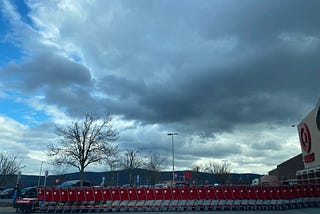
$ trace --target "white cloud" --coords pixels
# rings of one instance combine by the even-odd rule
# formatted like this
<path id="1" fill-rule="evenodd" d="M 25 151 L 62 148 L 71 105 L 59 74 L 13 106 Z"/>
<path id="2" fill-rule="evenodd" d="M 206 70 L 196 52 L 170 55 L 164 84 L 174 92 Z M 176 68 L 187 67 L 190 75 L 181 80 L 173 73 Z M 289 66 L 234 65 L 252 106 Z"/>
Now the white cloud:
<path id="1" fill-rule="evenodd" d="M 0 115 L 0 128 L 1 126 L 0 133 L 0 141 L 1 149 L 3 152 L 7 152 L 13 155 L 21 153 L 22 154 L 24 154 L 28 152 L 28 150 L 26 146 L 23 142 L 23 135 L 28 129 L 25 125 L 21 124 L 14 120 L 10 118 Z"/>
<path id="2" fill-rule="evenodd" d="M 21 166 L 26 166 L 22 169 L 23 173 L 30 174 L 37 174 L 37 168 L 35 167 L 39 161 L 45 161 L 47 158 L 45 154 L 46 147 L 49 143 L 51 138 L 53 137 L 52 132 L 48 127 L 35 127 L 31 128 L 16 121 L 10 118 L 4 116 L 0 116 L 0 147 L 1 152 L 4 152 L 10 155 L 15 155 L 19 157 L 22 161 Z"/>
<path id="3" fill-rule="evenodd" d="M 296 51 L 302 52 L 302 53 L 306 52 L 315 51 L 319 49 L 320 45 L 320 40 L 319 36 L 312 35 L 308 35 L 291 33 L 283 33 L 278 37 L 282 40 L 291 48 Z"/>

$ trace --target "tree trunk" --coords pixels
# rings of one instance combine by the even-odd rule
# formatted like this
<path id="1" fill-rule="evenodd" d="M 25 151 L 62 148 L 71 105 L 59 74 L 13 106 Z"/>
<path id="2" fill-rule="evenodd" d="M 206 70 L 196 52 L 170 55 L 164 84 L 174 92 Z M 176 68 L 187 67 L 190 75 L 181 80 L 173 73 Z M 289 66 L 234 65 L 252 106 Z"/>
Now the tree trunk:
<path id="1" fill-rule="evenodd" d="M 80 172 L 80 188 L 84 187 L 83 186 L 84 178 L 84 169 L 85 168 L 81 167 Z"/>
<path id="2" fill-rule="evenodd" d="M 134 181 L 133 176 L 133 169 L 130 168 L 129 171 L 129 184 L 132 185 L 133 185 Z"/>

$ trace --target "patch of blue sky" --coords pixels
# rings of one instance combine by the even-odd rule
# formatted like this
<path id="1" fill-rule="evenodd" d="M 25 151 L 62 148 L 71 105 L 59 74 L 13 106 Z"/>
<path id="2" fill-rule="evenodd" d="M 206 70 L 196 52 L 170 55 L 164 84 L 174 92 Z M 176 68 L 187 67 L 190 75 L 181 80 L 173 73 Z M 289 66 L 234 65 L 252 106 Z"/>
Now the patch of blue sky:
<path id="1" fill-rule="evenodd" d="M 0 34 L 1 36 L 6 34 L 6 31 L 7 33 L 9 26 L 10 28 L 9 21 L 7 19 L 7 18 L 4 14 L 2 10 L 4 9 L 2 8 L 1 7 L 2 5 L 0 4 L 0 27 L 1 25 L 0 30 Z"/>
<path id="2" fill-rule="evenodd" d="M 2 13 L 0 11 L 0 68 L 3 67 L 8 63 L 14 61 L 18 63 L 19 63 L 22 58 L 26 53 L 25 51 L 17 47 L 14 43 L 14 39 L 10 39 L 10 36 L 12 36 L 11 31 L 13 26 L 11 26 L 10 22 L 6 16 Z M 29 25 L 32 25 L 32 22 L 28 14 L 30 10 L 24 0 L 11 0 L 10 2 L 15 8 L 21 19 L 21 21 Z"/>
<path id="3" fill-rule="evenodd" d="M 24 54 L 23 55 L 23 51 L 15 46 L 11 43 L 4 43 L 0 42 L 0 68 L 6 67 L 5 66 L 9 63 L 14 61 L 15 62 L 19 62 Z"/>
<path id="4" fill-rule="evenodd" d="M 28 6 L 25 2 L 25 0 L 11 0 L 11 3 L 16 6 L 15 7 L 20 16 L 22 21 L 25 23 L 29 25 L 32 25 L 32 22 L 29 16 L 28 15 L 30 11 L 30 8 Z"/>
<path id="5" fill-rule="evenodd" d="M 71 55 L 70 53 L 68 57 L 75 62 L 80 63 L 82 60 L 80 56 L 75 53 L 72 53 Z"/>
<path id="6" fill-rule="evenodd" d="M 21 123 L 30 127 L 33 127 L 41 123 L 50 119 L 50 118 L 45 112 L 37 110 L 25 103 L 20 101 L 16 101 L 15 96 L 13 95 L 7 95 L 7 96 L 1 99 L 0 100 L 0 114 L 13 119 Z"/>

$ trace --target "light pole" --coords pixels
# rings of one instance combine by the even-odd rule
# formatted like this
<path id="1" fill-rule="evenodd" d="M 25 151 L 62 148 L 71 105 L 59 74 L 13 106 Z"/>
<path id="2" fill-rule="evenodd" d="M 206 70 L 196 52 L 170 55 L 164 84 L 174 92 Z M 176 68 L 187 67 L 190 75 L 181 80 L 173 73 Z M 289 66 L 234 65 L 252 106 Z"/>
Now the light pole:
<path id="1" fill-rule="evenodd" d="M 41 161 L 40 169 L 38 181 L 38 188 L 40 185 L 41 176 L 42 172 L 42 168 L 44 161 Z"/>
<path id="2" fill-rule="evenodd" d="M 172 185 L 174 185 L 175 177 L 174 162 L 174 136 L 179 134 L 177 133 L 175 133 L 171 132 L 173 133 L 169 133 L 166 135 L 172 136 Z"/>

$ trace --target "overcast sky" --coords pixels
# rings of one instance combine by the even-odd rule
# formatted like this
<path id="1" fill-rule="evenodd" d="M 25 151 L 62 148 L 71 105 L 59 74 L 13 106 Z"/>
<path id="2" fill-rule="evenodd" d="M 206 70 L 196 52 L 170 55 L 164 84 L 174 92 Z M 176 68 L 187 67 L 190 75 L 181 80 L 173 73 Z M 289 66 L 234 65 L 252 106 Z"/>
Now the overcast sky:
<path id="1" fill-rule="evenodd" d="M 86 113 L 113 114 L 115 127 L 120 131 L 119 145 L 121 149 L 138 149 L 142 151 L 155 151 L 169 158 L 166 170 L 171 170 L 171 138 L 166 134 L 173 131 L 179 133 L 175 138 L 175 165 L 178 170 L 190 169 L 193 164 L 198 164 L 211 160 L 221 163 L 226 160 L 233 172 L 248 172 L 266 174 L 277 165 L 301 152 L 296 128 L 291 128 L 314 108 L 319 98 L 320 60 L 320 1 L 302 0 L 143 0 L 136 1 L 68 0 L 43 1 L 36 0 L 3 0 L 0 4 L 1 11 L 0 46 L 0 150 L 12 154 L 20 154 L 23 158 L 25 167 L 22 173 L 37 174 L 42 160 L 46 160 L 44 153 L 49 143 L 55 142 L 54 125 L 82 118 Z M 106 170 L 105 165 L 87 170 Z M 49 168 L 45 161 L 44 168 Z"/>

